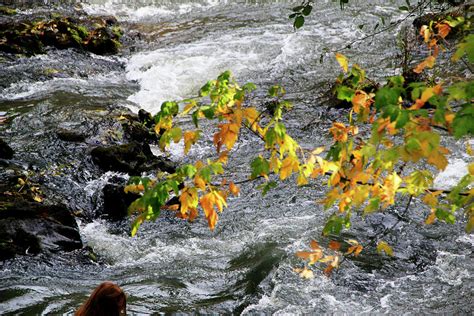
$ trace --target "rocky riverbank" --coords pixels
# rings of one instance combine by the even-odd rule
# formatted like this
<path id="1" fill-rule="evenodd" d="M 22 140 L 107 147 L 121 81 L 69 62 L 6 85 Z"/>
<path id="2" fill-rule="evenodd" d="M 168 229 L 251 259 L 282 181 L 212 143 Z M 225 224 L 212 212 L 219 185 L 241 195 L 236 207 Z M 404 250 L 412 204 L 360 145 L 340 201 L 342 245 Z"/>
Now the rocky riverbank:
<path id="1" fill-rule="evenodd" d="M 26 93 L 16 100 L 0 99 L 0 110 L 4 118 L 0 126 L 0 225 L 0 261 L 19 255 L 51 254 L 79 249 L 84 247 L 75 217 L 87 222 L 100 216 L 120 221 L 127 216 L 127 206 L 137 197 L 123 192 L 127 175 L 139 175 L 143 172 L 174 171 L 174 165 L 164 156 L 158 157 L 153 154 L 149 144 L 156 140 L 156 136 L 149 123 L 151 115 L 142 111 L 139 116 L 134 114 L 117 99 L 125 103 L 125 98 L 135 89 L 133 84 L 123 78 L 123 63 L 120 57 L 100 58 L 96 55 L 120 55 L 122 29 L 114 17 L 93 17 L 73 8 L 68 11 L 50 12 L 15 12 L 4 10 L 0 11 L 0 62 L 1 66 L 0 85 L 6 93 L 23 85 Z M 80 93 L 63 90 L 77 89 L 77 85 L 71 83 L 71 79 L 81 83 L 83 79 L 105 75 L 121 78 L 116 84 L 123 85 L 123 89 L 114 89 L 115 94 L 111 95 L 109 84 L 103 87 L 104 94 L 96 97 L 83 98 Z M 103 184 L 99 191 L 91 193 L 86 187 L 89 181 L 103 177 L 107 173 L 119 173 Z M 42 82 L 46 85 L 59 83 L 62 79 L 64 84 L 38 98 L 41 89 L 34 90 L 27 82 Z M 33 101 L 30 97 L 29 91 L 37 96 Z"/>

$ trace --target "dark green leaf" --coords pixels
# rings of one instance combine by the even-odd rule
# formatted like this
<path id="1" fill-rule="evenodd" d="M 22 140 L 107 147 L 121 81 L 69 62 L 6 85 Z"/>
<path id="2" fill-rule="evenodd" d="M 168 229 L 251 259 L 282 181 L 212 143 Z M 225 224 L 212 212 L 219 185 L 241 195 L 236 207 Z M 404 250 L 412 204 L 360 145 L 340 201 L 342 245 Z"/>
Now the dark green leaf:
<path id="1" fill-rule="evenodd" d="M 305 22 L 305 18 L 303 16 L 300 16 L 296 17 L 296 18 L 294 22 L 294 27 L 297 29 L 301 28 L 304 24 Z"/>

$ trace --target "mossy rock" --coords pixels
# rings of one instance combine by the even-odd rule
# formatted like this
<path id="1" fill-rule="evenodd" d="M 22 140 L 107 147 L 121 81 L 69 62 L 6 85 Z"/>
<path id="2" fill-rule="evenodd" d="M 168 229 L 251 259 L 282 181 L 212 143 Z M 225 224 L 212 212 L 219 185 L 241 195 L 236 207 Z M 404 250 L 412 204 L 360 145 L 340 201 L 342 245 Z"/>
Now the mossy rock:
<path id="1" fill-rule="evenodd" d="M 81 19 L 70 17 L 57 17 L 49 19 L 8 20 L 0 25 L 0 50 L 9 53 L 31 55 L 44 53 L 44 47 L 51 46 L 59 49 L 76 48 L 90 51 L 96 54 L 103 55 L 116 54 L 121 46 L 120 39 L 122 35 L 122 31 L 118 25 L 116 19 L 112 17 Z"/>
<path id="2" fill-rule="evenodd" d="M 0 6 L 0 15 L 9 15 L 9 16 L 17 14 L 17 11 L 15 9 L 4 6 Z"/>

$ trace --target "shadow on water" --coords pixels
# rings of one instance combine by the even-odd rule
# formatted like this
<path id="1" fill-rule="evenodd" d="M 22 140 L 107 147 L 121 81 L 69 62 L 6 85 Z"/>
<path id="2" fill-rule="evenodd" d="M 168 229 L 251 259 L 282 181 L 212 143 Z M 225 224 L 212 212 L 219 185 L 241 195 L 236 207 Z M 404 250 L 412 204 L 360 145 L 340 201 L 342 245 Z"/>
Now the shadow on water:
<path id="1" fill-rule="evenodd" d="M 230 261 L 228 271 L 246 271 L 231 287 L 223 291 L 208 299 L 197 302 L 197 307 L 209 307 L 227 301 L 236 301 L 241 303 L 233 310 L 233 314 L 238 315 L 261 294 L 259 288 L 261 284 L 279 264 L 285 257 L 285 252 L 277 247 L 277 243 L 267 243 L 263 244 L 258 244 L 254 245 L 249 249 Z"/>

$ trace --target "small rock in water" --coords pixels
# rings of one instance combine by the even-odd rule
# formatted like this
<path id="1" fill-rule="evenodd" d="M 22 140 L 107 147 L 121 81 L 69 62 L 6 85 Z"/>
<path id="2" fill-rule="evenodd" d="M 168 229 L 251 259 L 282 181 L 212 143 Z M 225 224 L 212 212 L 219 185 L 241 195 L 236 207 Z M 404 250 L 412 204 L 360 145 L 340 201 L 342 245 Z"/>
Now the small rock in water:
<path id="1" fill-rule="evenodd" d="M 109 147 L 97 147 L 92 150 L 91 153 L 93 160 L 99 167 L 105 171 L 113 171 L 124 172 L 133 175 L 138 175 L 145 171 L 156 170 L 166 171 L 172 173 L 175 171 L 175 167 L 171 161 L 163 157 L 158 157 L 154 156 L 148 144 L 141 144 L 137 142 L 132 142 L 128 144 L 108 146 Z"/>
<path id="2" fill-rule="evenodd" d="M 3 159 L 12 159 L 13 157 L 14 152 L 10 146 L 4 141 L 0 137 L 0 158 Z"/>

